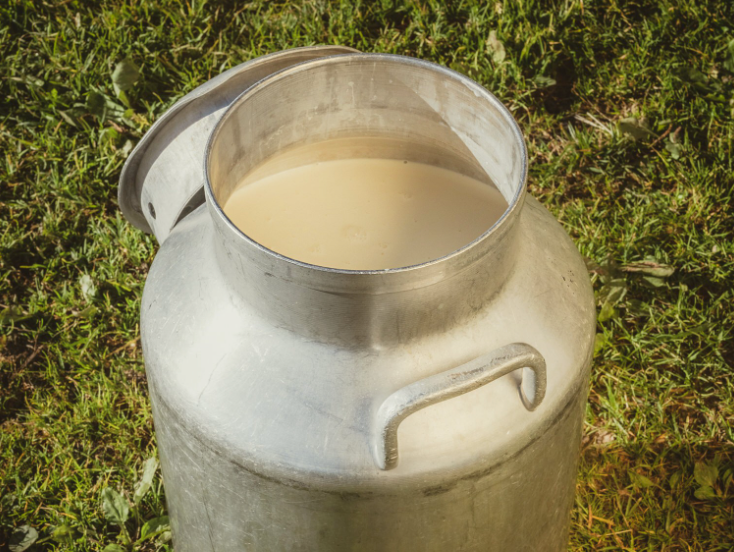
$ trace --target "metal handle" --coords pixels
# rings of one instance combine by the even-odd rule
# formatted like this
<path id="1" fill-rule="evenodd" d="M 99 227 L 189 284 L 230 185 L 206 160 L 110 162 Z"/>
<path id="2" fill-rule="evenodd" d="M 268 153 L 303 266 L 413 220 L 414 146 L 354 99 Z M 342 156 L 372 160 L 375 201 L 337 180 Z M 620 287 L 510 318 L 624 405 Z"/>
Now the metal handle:
<path id="1" fill-rule="evenodd" d="M 398 462 L 398 446 L 397 437 L 399 424 L 409 415 L 425 407 L 463 394 L 485 385 L 517 369 L 529 368 L 531 372 L 523 374 L 519 389 L 521 399 L 525 407 L 530 411 L 534 410 L 542 401 L 545 395 L 547 382 L 545 361 L 541 354 L 532 346 L 522 343 L 515 343 L 496 350 L 457 367 L 415 382 L 393 393 L 383 402 L 378 411 L 372 439 L 372 446 L 375 462 L 380 469 L 387 470 L 395 468 Z"/>

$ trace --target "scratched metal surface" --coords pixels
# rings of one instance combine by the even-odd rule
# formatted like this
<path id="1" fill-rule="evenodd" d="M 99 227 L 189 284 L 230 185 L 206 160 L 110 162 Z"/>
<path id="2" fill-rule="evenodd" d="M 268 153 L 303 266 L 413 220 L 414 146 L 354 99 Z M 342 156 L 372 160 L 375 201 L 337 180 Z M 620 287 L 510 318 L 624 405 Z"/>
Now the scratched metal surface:
<path id="1" fill-rule="evenodd" d="M 594 299 L 582 259 L 558 222 L 525 191 L 526 154 L 519 131 L 509 115 L 494 97 L 464 77 L 434 65 L 395 56 L 350 55 L 302 64 L 258 84 L 232 105 L 209 144 L 207 202 L 177 224 L 157 254 L 146 284 L 141 313 L 142 339 L 176 551 L 253 550 L 467 551 L 564 550 L 595 328 Z M 447 257 L 411 268 L 356 273 L 310 266 L 280 256 L 250 241 L 227 220 L 219 206 L 241 177 L 271 155 L 294 144 L 332 138 L 343 133 L 378 135 L 408 140 L 417 159 L 437 149 L 446 151 L 445 162 L 470 174 L 481 170 L 511 203 L 505 216 L 481 238 Z M 514 343 L 528 343 L 545 359 L 546 394 L 531 412 L 519 391 L 528 370 L 516 370 L 462 395 L 415 410 L 400 423 L 397 466 L 388 470 L 377 461 L 373 445 L 383 430 L 378 412 L 385 400 L 397 391 Z"/>

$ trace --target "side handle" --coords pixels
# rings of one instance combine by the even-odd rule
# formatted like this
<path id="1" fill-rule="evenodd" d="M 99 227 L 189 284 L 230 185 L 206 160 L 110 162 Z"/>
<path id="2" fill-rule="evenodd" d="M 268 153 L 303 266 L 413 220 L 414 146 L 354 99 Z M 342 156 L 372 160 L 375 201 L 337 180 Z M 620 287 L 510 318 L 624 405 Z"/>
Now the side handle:
<path id="1" fill-rule="evenodd" d="M 542 355 L 532 346 L 522 343 L 513 343 L 457 367 L 423 379 L 408 385 L 390 395 L 382 404 L 378 410 L 372 437 L 372 448 L 375 462 L 381 470 L 390 470 L 398 465 L 398 442 L 397 438 L 399 425 L 409 415 L 425 407 L 463 394 L 483 386 L 515 370 L 524 369 L 519 387 L 520 397 L 526 409 L 532 411 L 541 403 L 545 395 L 547 382 L 545 361 Z"/>

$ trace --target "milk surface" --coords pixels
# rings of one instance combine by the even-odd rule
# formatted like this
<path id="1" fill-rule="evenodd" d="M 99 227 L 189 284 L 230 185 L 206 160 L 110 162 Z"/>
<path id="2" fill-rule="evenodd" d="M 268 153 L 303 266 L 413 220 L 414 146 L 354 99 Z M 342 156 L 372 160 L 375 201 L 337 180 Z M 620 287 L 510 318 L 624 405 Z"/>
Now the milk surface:
<path id="1" fill-rule="evenodd" d="M 309 163 L 273 173 L 254 181 L 247 179 L 231 194 L 223 208 L 228 218 L 253 240 L 284 256 L 319 266 L 355 270 L 377 270 L 410 266 L 442 257 L 473 241 L 492 226 L 507 208 L 507 203 L 495 187 L 458 173 L 426 164 L 395 159 L 373 158 L 352 158 Z"/>

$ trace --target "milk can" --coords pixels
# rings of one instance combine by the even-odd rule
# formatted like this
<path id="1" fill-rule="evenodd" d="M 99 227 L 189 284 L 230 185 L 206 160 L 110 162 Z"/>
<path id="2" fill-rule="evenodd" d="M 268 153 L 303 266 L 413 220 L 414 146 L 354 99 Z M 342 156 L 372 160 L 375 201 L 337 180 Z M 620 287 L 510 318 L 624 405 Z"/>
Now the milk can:
<path id="1" fill-rule="evenodd" d="M 175 549 L 180 552 L 277 551 L 483 551 L 560 551 L 566 548 L 595 328 L 593 295 L 583 261 L 570 239 L 546 209 L 526 193 L 527 155 L 521 132 L 509 112 L 490 92 L 466 77 L 434 64 L 402 56 L 363 54 L 339 46 L 289 50 L 249 62 L 213 79 L 176 104 L 143 138 L 126 165 L 121 178 L 120 203 L 129 221 L 157 236 L 161 246 L 148 275 L 141 306 L 142 343 Z M 240 181 L 265 161 L 296 146 L 355 136 L 384 137 L 386 146 L 355 154 L 428 163 L 495 185 L 510 206 L 502 217 L 477 239 L 445 257 L 400 269 L 358 271 L 319 267 L 285 257 L 253 241 L 230 222 L 221 207 Z M 325 159 L 356 155 L 336 148 Z"/>

